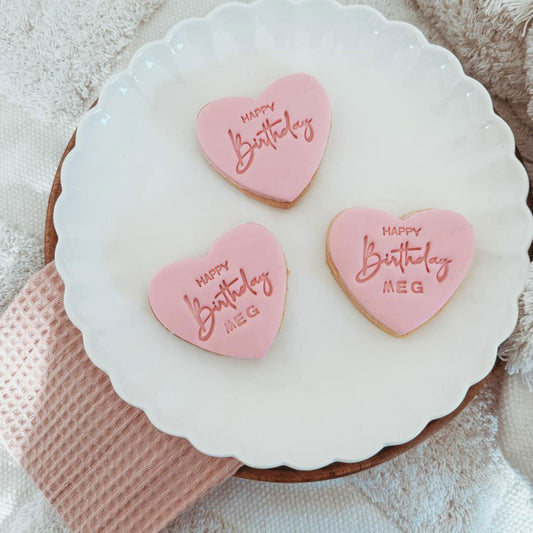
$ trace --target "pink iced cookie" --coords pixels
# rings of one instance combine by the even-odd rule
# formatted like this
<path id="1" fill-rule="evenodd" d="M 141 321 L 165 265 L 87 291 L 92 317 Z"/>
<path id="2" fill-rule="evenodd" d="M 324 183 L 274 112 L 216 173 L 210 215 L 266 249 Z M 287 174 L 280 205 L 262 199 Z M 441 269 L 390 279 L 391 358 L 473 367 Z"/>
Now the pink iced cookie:
<path id="1" fill-rule="evenodd" d="M 320 164 L 328 139 L 331 121 L 331 114 L 329 100 L 323 87 L 312 75 L 300 73 L 283 77 L 272 84 L 256 99 L 241 97 L 229 97 L 220 99 L 208 104 L 201 109 L 197 118 L 197 137 L 201 148 L 209 161 L 221 174 L 242 191 L 255 198 L 277 207 L 291 207 L 310 184 Z"/>
<path id="2" fill-rule="evenodd" d="M 455 292 L 465 276 L 473 259 L 475 248 L 473 229 L 465 218 L 456 212 L 434 209 L 423 210 L 398 218 L 379 210 L 364 208 L 353 208 L 341 212 L 331 223 L 327 238 L 327 259 L 332 272 L 353 303 L 374 323 L 388 332 L 397 336 L 404 336 L 417 328 L 434 316 L 447 302 Z"/>
<path id="3" fill-rule="evenodd" d="M 214 243 L 207 256 L 175 262 L 158 271 L 152 279 L 149 289 L 149 301 L 155 315 L 165 328 L 181 338 L 206 350 L 222 355 L 244 358 L 261 358 L 268 352 L 278 331 L 283 316 L 287 286 L 287 270 L 283 252 L 275 237 L 263 226 L 249 222 L 227 232 Z"/>

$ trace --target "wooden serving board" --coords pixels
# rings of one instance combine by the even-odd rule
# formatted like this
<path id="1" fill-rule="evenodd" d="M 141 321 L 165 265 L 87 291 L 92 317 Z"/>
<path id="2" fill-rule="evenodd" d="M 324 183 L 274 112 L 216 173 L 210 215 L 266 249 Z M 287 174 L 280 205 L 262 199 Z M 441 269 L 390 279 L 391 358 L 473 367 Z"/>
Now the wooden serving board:
<path id="1" fill-rule="evenodd" d="M 293 483 L 300 482 L 323 481 L 353 474 L 380 464 L 396 457 L 421 443 L 434 434 L 456 417 L 482 389 L 490 378 L 490 373 L 486 378 L 470 387 L 462 403 L 451 413 L 441 418 L 431 421 L 420 434 L 410 441 L 400 445 L 385 447 L 373 456 L 363 461 L 354 463 L 346 463 L 336 462 L 319 469 L 308 471 L 300 471 L 285 466 L 269 469 L 259 469 L 243 466 L 235 475 L 239 477 L 260 481 Z M 55 204 L 61 192 L 60 176 L 63 162 L 65 157 L 75 147 L 76 131 L 71 138 L 60 161 L 51 190 L 46 217 L 44 244 L 45 263 L 53 262 L 57 240 L 57 236 L 53 221 L 53 212 Z M 527 200 L 531 208 L 531 193 Z"/>

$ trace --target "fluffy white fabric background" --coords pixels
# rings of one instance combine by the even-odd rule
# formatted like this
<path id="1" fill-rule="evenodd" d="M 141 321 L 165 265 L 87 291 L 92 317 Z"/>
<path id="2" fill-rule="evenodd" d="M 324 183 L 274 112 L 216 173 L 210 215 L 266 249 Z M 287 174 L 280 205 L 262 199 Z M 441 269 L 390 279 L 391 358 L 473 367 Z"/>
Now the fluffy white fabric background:
<path id="1" fill-rule="evenodd" d="M 111 73 L 115 64 L 116 56 L 127 44 L 141 21 L 150 15 L 165 0 L 124 0 L 89 2 L 81 0 L 26 0 L 15 2 L 8 0 L 2 2 L 2 16 L 0 46 L 4 51 L 0 68 L 1 92 L 12 102 L 20 105 L 29 110 L 34 117 L 46 121 L 71 118 L 76 119 L 85 109 L 84 104 L 88 98 L 97 92 L 103 79 Z"/>
<path id="2" fill-rule="evenodd" d="M 304 485 L 274 485 L 231 479 L 171 525 L 166 531 L 424 531 L 533 531 L 533 491 L 525 476 L 533 480 L 533 396 L 519 380 L 499 371 L 482 394 L 449 426 L 418 448 L 393 461 L 362 474 L 335 481 Z M 42 261 L 42 236 L 47 197 L 58 160 L 79 118 L 95 98 L 102 83 L 111 72 L 122 69 L 139 44 L 161 37 L 180 18 L 204 15 L 221 0 L 101 0 L 96 3 L 61 0 L 0 0 L 0 183 L 0 311 Z M 533 145 L 527 113 L 533 79 L 526 83 L 533 70 L 533 45 L 528 50 L 527 17 L 533 2 L 512 0 L 389 0 L 367 0 L 390 18 L 405 20 L 419 26 L 430 39 L 454 50 L 469 72 L 484 82 L 495 96 L 496 107 L 513 128 L 522 153 L 533 163 Z M 0 448 L 0 532 L 45 532 L 66 531 L 64 524 L 27 474 Z M 531 358 L 530 332 L 533 319 L 526 313 L 507 352 L 516 371 L 526 370 Z M 531 307 L 533 300 L 524 299 L 523 308 Z"/>

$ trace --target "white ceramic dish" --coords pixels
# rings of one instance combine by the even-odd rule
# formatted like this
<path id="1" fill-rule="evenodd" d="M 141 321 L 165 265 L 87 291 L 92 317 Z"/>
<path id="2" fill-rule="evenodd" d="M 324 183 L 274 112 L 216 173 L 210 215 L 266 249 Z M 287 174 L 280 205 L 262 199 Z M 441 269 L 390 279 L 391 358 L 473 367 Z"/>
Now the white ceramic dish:
<path id="1" fill-rule="evenodd" d="M 200 450 L 211 455 L 234 456 L 249 465 L 264 468 L 283 464 L 311 470 L 336 460 L 356 461 L 368 458 L 384 446 L 411 440 L 431 420 L 451 412 L 462 400 L 469 386 L 484 377 L 493 366 L 498 345 L 510 334 L 517 318 L 517 299 L 525 279 L 532 230 L 531 217 L 525 203 L 528 178 L 514 155 L 514 141 L 509 127 L 493 113 L 490 96 L 480 84 L 465 76 L 456 58 L 446 50 L 429 44 L 418 30 L 405 23 L 389 22 L 368 6 L 343 7 L 325 0 L 300 3 L 274 0 L 249 5 L 224 5 L 204 19 L 190 19 L 175 26 L 163 40 L 148 44 L 135 55 L 128 69 L 106 83 L 98 104 L 80 123 L 76 146 L 63 165 L 61 194 L 53 216 L 59 237 L 55 263 L 66 285 L 65 306 L 70 319 L 81 329 L 89 358 L 110 375 L 115 390 L 128 402 L 143 409 L 160 430 L 187 438 Z M 374 326 L 353 307 L 331 275 L 324 259 L 327 225 L 340 210 L 353 206 L 375 207 L 399 215 L 426 207 L 453 209 L 465 215 L 474 227 L 477 245 L 473 266 L 457 293 L 437 317 L 405 339 L 393 338 Z M 262 360 L 239 360 L 211 355 L 173 337 L 151 316 L 146 289 L 155 270 L 175 260 L 206 253 L 211 243 L 226 230 L 250 220 L 266 225 L 279 239 L 291 270 L 285 319 L 271 352 Z M 323 163 L 311 187 L 292 210 L 279 210 L 246 197 L 209 167 L 195 141 L 195 115 L 206 102 L 228 95 L 254 96 L 275 79 L 297 71 L 313 73 L 327 89 L 332 105 L 332 131 Z"/>

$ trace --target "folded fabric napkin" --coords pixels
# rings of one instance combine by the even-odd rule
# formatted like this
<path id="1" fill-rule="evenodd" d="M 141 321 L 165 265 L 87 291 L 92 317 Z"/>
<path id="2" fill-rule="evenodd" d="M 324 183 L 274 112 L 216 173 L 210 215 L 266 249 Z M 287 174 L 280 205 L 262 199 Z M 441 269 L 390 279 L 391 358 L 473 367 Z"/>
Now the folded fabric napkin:
<path id="1" fill-rule="evenodd" d="M 73 531 L 158 531 L 183 510 L 233 474 L 242 465 L 234 458 L 211 458 L 195 450 L 187 440 L 163 434 L 151 424 L 144 413 L 121 400 L 111 386 L 109 378 L 89 361 L 83 347 L 81 334 L 67 318 L 63 304 L 64 285 L 52 262 L 31 278 L 0 319 L 0 436 L 13 456 L 20 462 Z"/>

